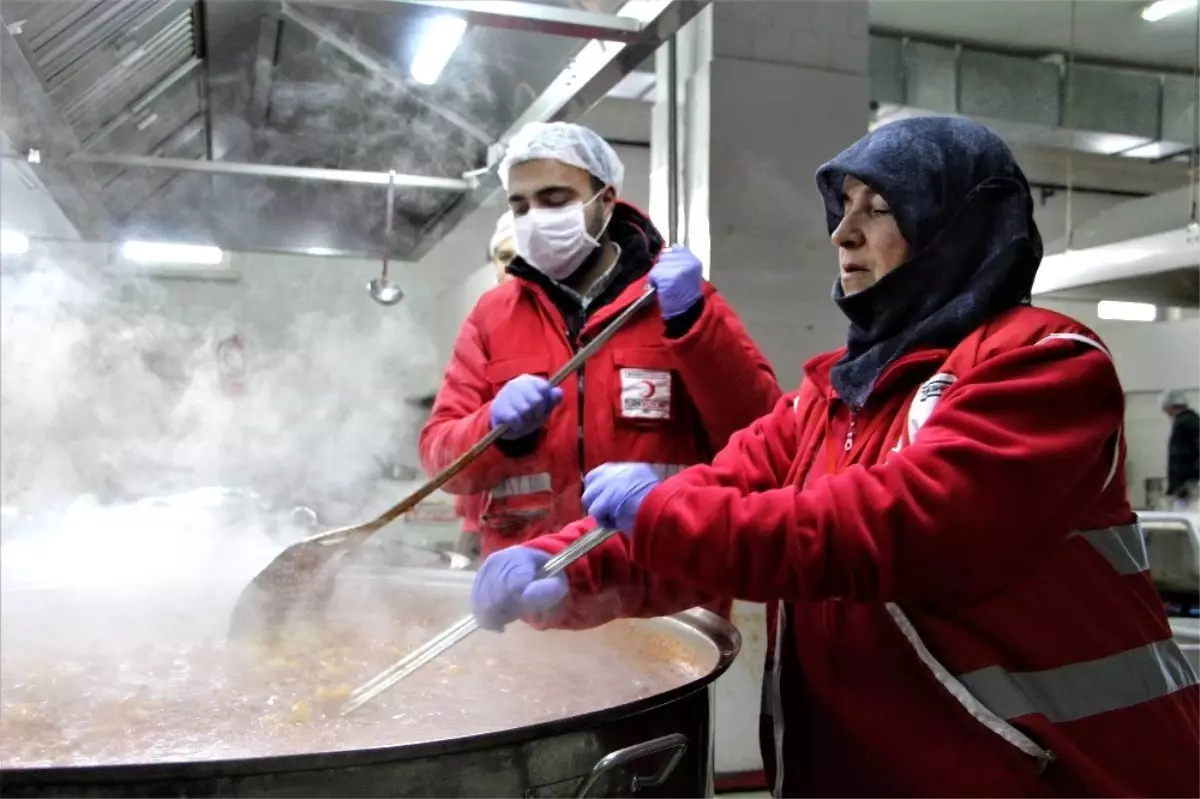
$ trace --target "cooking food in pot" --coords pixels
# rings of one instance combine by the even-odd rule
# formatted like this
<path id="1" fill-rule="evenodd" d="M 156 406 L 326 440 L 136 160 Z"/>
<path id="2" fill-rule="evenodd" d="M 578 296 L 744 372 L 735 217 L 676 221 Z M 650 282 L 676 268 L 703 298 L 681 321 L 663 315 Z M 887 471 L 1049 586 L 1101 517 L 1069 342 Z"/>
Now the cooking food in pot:
<path id="1" fill-rule="evenodd" d="M 584 635 L 512 629 L 503 634 L 482 633 L 349 718 L 336 713 L 353 686 L 417 646 L 462 611 L 457 602 L 433 602 L 396 587 L 386 613 L 377 603 L 353 623 L 293 630 L 275 644 L 227 645 L 219 639 L 191 640 L 185 635 L 166 636 L 137 645 L 102 634 L 61 636 L 49 643 L 36 630 L 47 629 L 34 608 L 54 606 L 36 591 L 22 598 L 31 613 L 13 612 L 14 596 L 6 595 L 4 641 L 0 656 L 0 767 L 9 768 L 198 760 L 319 752 L 405 744 L 485 733 L 578 715 L 654 695 L 688 683 L 712 669 L 710 659 L 648 622 L 620 622 Z M 340 604 L 341 613 L 356 603 Z"/>

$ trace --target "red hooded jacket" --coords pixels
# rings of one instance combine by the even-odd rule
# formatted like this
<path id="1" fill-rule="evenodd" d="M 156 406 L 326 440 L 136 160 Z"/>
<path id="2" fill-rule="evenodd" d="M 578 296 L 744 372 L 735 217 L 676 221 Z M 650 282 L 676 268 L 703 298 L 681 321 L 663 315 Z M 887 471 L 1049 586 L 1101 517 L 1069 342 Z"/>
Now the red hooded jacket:
<path id="1" fill-rule="evenodd" d="M 737 435 L 711 465 L 692 468 L 654 488 L 641 505 L 631 541 L 617 537 L 568 570 L 573 593 L 555 626 L 588 627 L 616 615 L 653 616 L 694 606 L 710 591 L 769 604 L 771 627 L 764 696 L 763 757 L 779 796 L 1200 796 L 1197 679 L 1175 642 L 1147 571 L 1144 543 L 1125 493 L 1122 391 L 1109 355 L 1091 330 L 1052 312 L 1022 306 L 984 325 L 953 350 L 912 351 L 885 370 L 863 411 L 853 417 L 827 379 L 840 351 L 810 361 L 805 382 L 765 417 Z M 582 529 L 583 524 L 531 544 L 556 553 Z"/>
<path id="2" fill-rule="evenodd" d="M 702 304 L 687 330 L 673 331 L 665 324 L 657 307 L 648 308 L 615 334 L 577 374 L 562 385 L 564 398 L 543 429 L 517 442 L 500 442 L 444 487 L 453 494 L 481 494 L 480 532 L 483 555 L 564 527 L 582 517 L 582 476 L 594 467 L 611 460 L 638 460 L 657 464 L 664 476 L 712 459 L 734 433 L 770 411 L 782 393 L 771 369 L 729 305 L 705 282 Z M 441 471 L 490 431 L 491 400 L 506 382 L 524 373 L 548 376 L 569 360 L 576 351 L 644 292 L 649 271 L 664 242 L 641 211 L 618 202 L 608 231 L 622 252 L 608 287 L 582 311 L 543 275 L 517 259 L 508 267 L 514 278 L 484 293 L 462 326 L 430 417 L 420 435 L 420 456 L 429 473 Z"/>

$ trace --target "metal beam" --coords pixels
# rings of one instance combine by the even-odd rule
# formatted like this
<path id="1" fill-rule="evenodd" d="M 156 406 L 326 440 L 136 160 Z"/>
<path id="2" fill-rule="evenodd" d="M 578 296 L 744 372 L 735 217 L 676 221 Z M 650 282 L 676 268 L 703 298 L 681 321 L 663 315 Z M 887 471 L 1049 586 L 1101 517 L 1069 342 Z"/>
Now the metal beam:
<path id="1" fill-rule="evenodd" d="M 407 92 L 411 98 L 482 143 L 489 144 L 492 140 L 491 135 L 476 124 L 453 111 L 424 97 L 419 88 L 398 75 L 388 66 L 353 42 L 343 38 L 335 32 L 301 12 L 288 2 L 283 2 L 280 13 L 285 20 L 297 25 L 371 73 L 386 80 L 396 87 Z"/>
<path id="2" fill-rule="evenodd" d="M 267 121 L 275 71 L 278 59 L 280 41 L 282 34 L 282 19 L 279 11 L 273 10 L 263 14 L 260 21 L 260 27 L 254 67 L 254 79 L 251 99 L 249 106 L 249 120 L 252 126 L 259 127 Z"/>
<path id="3" fill-rule="evenodd" d="M 419 245 L 409 257 L 411 261 L 419 260 L 440 240 L 450 233 L 465 217 L 478 208 L 499 189 L 500 183 L 495 171 L 507 144 L 520 129 L 530 122 L 571 121 L 578 119 L 604 98 L 615 86 L 709 4 L 712 0 L 629 0 L 620 12 L 639 24 L 644 36 L 635 44 L 612 43 L 594 39 L 589 41 L 551 84 L 490 148 L 486 172 L 477 178 L 477 187 L 423 228 Z"/>
<path id="4" fill-rule="evenodd" d="M 50 164 L 99 164 L 151 169 L 160 169 L 232 176 L 310 181 L 348 184 L 388 186 L 389 173 L 364 171 L 218 161 L 197 160 L 116 154 L 77 152 L 64 157 L 47 156 L 39 152 L 32 162 Z M 472 184 L 463 179 L 448 178 L 414 175 L 395 175 L 395 186 L 463 192 L 468 190 Z"/>
<path id="5" fill-rule="evenodd" d="M 3 101 L 0 116 L 7 134 L 18 151 L 30 147 L 35 139 L 65 151 L 71 151 L 80 146 L 76 135 L 51 102 L 38 75 L 29 62 L 4 20 L 0 17 L 0 97 Z M 90 169 L 72 171 L 51 168 L 41 176 L 47 191 L 82 236 L 107 236 L 111 221 L 104 209 L 101 191 Z"/>
<path id="6" fill-rule="evenodd" d="M 387 14 L 399 5 L 415 6 L 449 12 L 466 19 L 470 25 L 531 32 L 565 37 L 636 43 L 644 38 L 642 27 L 635 19 L 562 7 L 509 0 L 300 0 L 308 4 L 335 7 L 350 10 Z"/>

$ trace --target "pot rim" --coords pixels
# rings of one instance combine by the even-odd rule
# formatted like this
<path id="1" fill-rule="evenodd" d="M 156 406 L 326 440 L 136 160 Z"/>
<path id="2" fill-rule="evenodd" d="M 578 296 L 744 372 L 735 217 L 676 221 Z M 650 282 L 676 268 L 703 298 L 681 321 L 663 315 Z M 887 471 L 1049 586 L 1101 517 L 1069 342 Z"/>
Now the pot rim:
<path id="1" fill-rule="evenodd" d="M 0 768 L 0 785 L 7 787 L 67 784 L 137 782 L 225 777 L 352 767 L 404 761 L 509 746 L 595 727 L 671 704 L 706 688 L 727 671 L 741 649 L 741 634 L 731 622 L 703 608 L 695 608 L 669 616 L 635 621 L 664 623 L 684 628 L 708 640 L 717 652 L 717 662 L 705 675 L 658 694 L 577 715 L 483 733 L 404 744 L 277 755 L 85 765 L 63 765 Z M 435 571 L 436 579 L 460 583 L 467 573 Z"/>

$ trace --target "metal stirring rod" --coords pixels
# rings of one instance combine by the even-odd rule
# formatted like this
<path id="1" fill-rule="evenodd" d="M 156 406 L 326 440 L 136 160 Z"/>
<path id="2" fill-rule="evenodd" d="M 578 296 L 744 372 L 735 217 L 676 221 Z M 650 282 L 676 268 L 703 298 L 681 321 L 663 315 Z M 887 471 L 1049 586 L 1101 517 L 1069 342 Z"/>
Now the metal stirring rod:
<path id="1" fill-rule="evenodd" d="M 463 640 L 479 628 L 477 618 L 472 614 L 463 618 L 419 648 L 355 689 L 340 711 L 340 715 L 347 715 L 407 677 Z M 555 575 L 605 542 L 617 532 L 613 529 L 598 527 L 588 532 L 547 561 L 534 578 L 541 579 Z"/>

